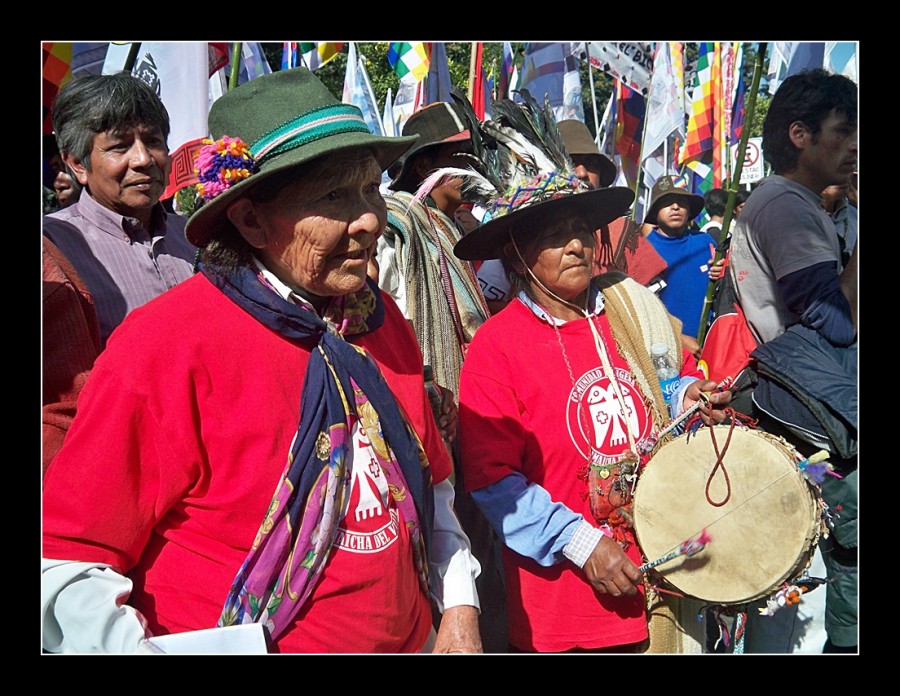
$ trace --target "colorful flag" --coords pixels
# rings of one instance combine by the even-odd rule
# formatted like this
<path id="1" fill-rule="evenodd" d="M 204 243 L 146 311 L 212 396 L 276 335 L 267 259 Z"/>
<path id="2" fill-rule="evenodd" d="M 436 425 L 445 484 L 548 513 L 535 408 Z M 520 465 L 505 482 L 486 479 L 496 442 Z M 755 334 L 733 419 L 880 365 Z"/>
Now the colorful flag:
<path id="1" fill-rule="evenodd" d="M 282 56 L 281 69 L 284 70 L 300 66 L 300 58 L 298 46 L 299 46 L 298 42 L 283 42 L 283 51 Z"/>
<path id="2" fill-rule="evenodd" d="M 377 103 L 365 67 L 365 57 L 361 55 L 357 58 L 356 44 L 350 41 L 347 65 L 343 87 L 342 102 L 346 104 L 351 104 L 359 108 L 367 125 L 372 133 L 380 136 L 384 136 L 384 128 L 377 107 Z"/>
<path id="3" fill-rule="evenodd" d="M 430 62 L 427 49 L 423 42 L 392 42 L 389 47 L 388 60 L 393 69 L 401 79 L 410 73 L 416 81 L 422 80 L 428 74 Z"/>
<path id="4" fill-rule="evenodd" d="M 510 85 L 514 69 L 512 48 L 510 42 L 503 42 L 502 57 L 502 61 L 498 79 L 498 99 L 508 99 L 510 96 Z"/>
<path id="5" fill-rule="evenodd" d="M 653 56 L 654 48 L 652 43 L 640 42 L 586 42 L 582 47 L 591 66 L 611 75 L 642 95 L 646 95 L 649 91 L 651 76 L 653 72 Z"/>
<path id="6" fill-rule="evenodd" d="M 731 145 L 739 143 L 742 131 L 745 115 L 746 82 L 743 75 L 744 59 L 743 44 L 737 44 L 738 48 L 735 54 L 734 67 L 733 92 L 731 115 L 731 123 L 729 135 L 729 141 Z"/>
<path id="7" fill-rule="evenodd" d="M 699 156 L 703 153 L 712 150 L 712 129 L 714 114 L 712 71 L 712 64 L 714 57 L 714 45 L 710 42 L 700 43 L 697 65 L 697 70 L 689 110 L 689 117 L 685 142 L 679 159 L 683 163 Z"/>
<path id="8" fill-rule="evenodd" d="M 283 42 L 282 70 L 300 66 L 304 66 L 313 71 L 326 64 L 339 54 L 345 44 L 341 42 Z"/>
<path id="9" fill-rule="evenodd" d="M 636 91 L 629 88 L 621 80 L 616 80 L 617 98 L 617 111 L 615 149 L 620 158 L 621 170 L 630 188 L 634 188 L 640 169 L 641 143 L 643 125 L 646 108 L 646 101 L 643 95 Z"/>
<path id="10" fill-rule="evenodd" d="M 494 95 L 495 80 L 494 75 L 495 62 L 492 62 L 490 70 L 486 72 L 483 61 L 482 63 L 481 74 L 483 85 L 483 99 L 485 118 L 491 119 L 491 106 Z"/>
<path id="11" fill-rule="evenodd" d="M 714 187 L 721 187 L 724 180 L 728 149 L 723 127 L 724 117 L 720 43 L 704 42 L 699 45 L 697 71 L 693 88 L 687 131 L 679 162 L 692 169 L 695 175 L 700 178 L 700 183 L 695 182 L 695 192 L 704 193 Z"/>
<path id="12" fill-rule="evenodd" d="M 526 44 L 520 79 L 520 89 L 527 89 L 538 102 L 542 104 L 546 95 L 552 105 L 561 104 L 563 97 L 563 77 L 565 70 L 565 56 L 562 43 L 545 43 L 531 42 Z"/>
<path id="13" fill-rule="evenodd" d="M 519 89 L 527 89 L 540 105 L 547 99 L 557 121 L 578 118 L 584 121 L 580 77 L 572 43 L 540 43 L 532 42 L 526 44 L 519 84 Z"/>
<path id="14" fill-rule="evenodd" d="M 263 76 L 272 72 L 271 68 L 259 42 L 243 42 L 241 49 L 241 64 L 239 70 L 238 84 L 242 84 L 247 81 Z"/>
<path id="15" fill-rule="evenodd" d="M 695 191 L 702 194 L 714 187 L 722 187 L 726 174 L 725 169 L 729 153 L 724 126 L 724 99 L 722 83 L 721 48 L 719 42 L 703 42 L 699 47 L 697 70 L 692 95 L 687 131 L 679 162 L 692 169 L 695 175 Z"/>
<path id="16" fill-rule="evenodd" d="M 154 89 L 166 107 L 170 120 L 170 131 L 168 142 L 172 163 L 172 168 L 168 186 L 163 194 L 163 198 L 170 198 L 178 190 L 197 181 L 194 169 L 194 160 L 203 139 L 208 136 L 209 82 L 211 70 L 219 61 L 218 52 L 206 42 L 143 42 L 140 47 L 132 73 Z"/>
<path id="17" fill-rule="evenodd" d="M 71 68 L 73 48 L 70 42 L 49 43 L 45 41 L 42 45 L 43 60 L 42 81 L 43 102 L 42 106 L 43 124 L 43 134 L 53 133 L 51 109 L 56 96 L 61 88 L 71 77 Z"/>
<path id="18" fill-rule="evenodd" d="M 452 103 L 451 88 L 453 87 L 450 75 L 445 43 L 441 42 L 435 42 L 431 44 L 429 71 L 426 78 L 426 96 L 425 103 L 445 102 Z"/>
<path id="19" fill-rule="evenodd" d="M 485 120 L 485 87 L 483 65 L 483 42 L 472 42 L 472 50 L 474 54 L 474 64 L 473 83 L 470 88 L 470 101 L 479 120 Z"/>

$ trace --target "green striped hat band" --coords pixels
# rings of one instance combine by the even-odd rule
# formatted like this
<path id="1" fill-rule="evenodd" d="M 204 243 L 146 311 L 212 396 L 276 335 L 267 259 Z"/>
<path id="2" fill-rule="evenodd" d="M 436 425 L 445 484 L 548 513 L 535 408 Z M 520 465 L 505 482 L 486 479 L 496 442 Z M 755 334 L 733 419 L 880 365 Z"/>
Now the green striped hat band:
<path id="1" fill-rule="evenodd" d="M 319 108 L 301 115 L 270 131 L 248 147 L 258 164 L 280 153 L 336 134 L 352 132 L 371 133 L 362 116 L 361 110 L 355 106 L 344 104 L 337 104 Z"/>

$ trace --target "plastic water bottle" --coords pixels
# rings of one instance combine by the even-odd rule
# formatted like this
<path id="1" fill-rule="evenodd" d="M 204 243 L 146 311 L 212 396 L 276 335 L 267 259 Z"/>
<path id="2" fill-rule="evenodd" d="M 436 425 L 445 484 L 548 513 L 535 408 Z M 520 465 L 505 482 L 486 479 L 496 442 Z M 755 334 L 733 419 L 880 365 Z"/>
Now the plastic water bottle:
<path id="1" fill-rule="evenodd" d="M 423 374 L 426 393 L 436 421 L 440 418 L 442 407 L 442 396 L 440 391 L 434 381 L 433 366 L 425 364 Z"/>
<path id="2" fill-rule="evenodd" d="M 674 394 L 678 389 L 680 382 L 679 373 L 669 355 L 668 346 L 666 343 L 656 343 L 651 346 L 652 361 L 654 365 L 665 400 L 666 404 L 669 405 Z"/>

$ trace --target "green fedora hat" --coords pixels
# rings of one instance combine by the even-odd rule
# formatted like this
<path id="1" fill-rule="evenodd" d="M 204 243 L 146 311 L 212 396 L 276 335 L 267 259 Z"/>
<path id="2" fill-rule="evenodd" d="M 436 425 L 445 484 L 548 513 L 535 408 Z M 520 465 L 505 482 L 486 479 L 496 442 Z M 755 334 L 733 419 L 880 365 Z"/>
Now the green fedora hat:
<path id="1" fill-rule="evenodd" d="M 225 94 L 214 102 L 208 116 L 209 130 L 213 143 L 207 143 L 195 161 L 200 180 L 197 188 L 205 202 L 188 220 L 186 230 L 187 239 L 199 248 L 231 227 L 225 212 L 228 205 L 271 174 L 304 164 L 320 157 L 353 148 L 370 147 L 382 169 L 386 169 L 416 141 L 417 137 L 385 137 L 372 134 L 357 107 L 340 102 L 317 77 L 305 67 L 275 72 L 249 81 Z"/>

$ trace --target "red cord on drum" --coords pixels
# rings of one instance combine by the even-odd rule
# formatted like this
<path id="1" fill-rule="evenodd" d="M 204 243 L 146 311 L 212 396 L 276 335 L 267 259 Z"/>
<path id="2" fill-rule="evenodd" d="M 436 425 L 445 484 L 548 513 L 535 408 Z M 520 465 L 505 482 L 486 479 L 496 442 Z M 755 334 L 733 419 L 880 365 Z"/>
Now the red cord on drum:
<path id="1" fill-rule="evenodd" d="M 714 450 L 717 456 L 716 462 L 707 480 L 705 492 L 707 501 L 714 507 L 719 507 L 723 506 L 730 500 L 731 492 L 731 485 L 730 478 L 724 464 L 724 456 L 730 444 L 731 438 L 735 425 L 734 410 L 726 407 L 725 411 L 731 420 L 729 429 L 724 448 L 720 451 L 716 440 L 714 427 L 709 428 Z M 720 502 L 715 502 L 711 499 L 710 492 L 710 487 L 717 468 L 720 467 L 725 478 L 726 486 L 726 493 L 724 499 Z"/>

